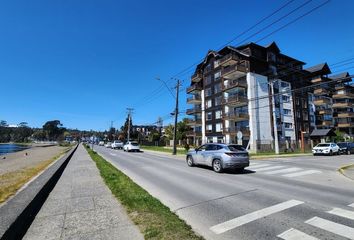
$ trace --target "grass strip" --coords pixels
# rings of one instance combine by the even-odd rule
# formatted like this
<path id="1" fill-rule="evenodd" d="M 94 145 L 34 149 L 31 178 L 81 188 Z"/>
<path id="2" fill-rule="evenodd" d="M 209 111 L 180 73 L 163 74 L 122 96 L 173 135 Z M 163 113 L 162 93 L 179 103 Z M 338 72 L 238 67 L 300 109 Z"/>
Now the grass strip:
<path id="1" fill-rule="evenodd" d="M 9 197 L 13 195 L 25 184 L 31 179 L 37 175 L 47 167 L 53 162 L 59 158 L 64 154 L 70 150 L 70 148 L 69 148 L 64 151 L 50 159 L 45 161 L 43 161 L 31 167 L 26 168 L 10 172 L 0 175 L 0 203 L 5 202 Z"/>
<path id="2" fill-rule="evenodd" d="M 87 148 L 88 153 L 95 162 L 103 179 L 114 195 L 122 204 L 126 209 L 131 219 L 139 228 L 144 235 L 145 239 L 163 239 L 170 240 L 174 239 L 178 240 L 183 239 L 204 239 L 201 237 L 196 235 L 190 227 L 174 213 L 168 208 L 142 188 L 135 183 L 127 176 L 112 165 L 91 149 Z"/>
<path id="3" fill-rule="evenodd" d="M 145 150 L 143 149 L 148 150 L 162 152 L 170 153 L 172 154 L 173 149 L 171 148 L 167 148 L 159 146 L 148 146 L 144 145 L 140 147 L 142 148 L 140 149 Z M 186 150 L 182 149 L 177 149 L 177 154 L 180 155 L 184 155 L 188 152 Z"/>

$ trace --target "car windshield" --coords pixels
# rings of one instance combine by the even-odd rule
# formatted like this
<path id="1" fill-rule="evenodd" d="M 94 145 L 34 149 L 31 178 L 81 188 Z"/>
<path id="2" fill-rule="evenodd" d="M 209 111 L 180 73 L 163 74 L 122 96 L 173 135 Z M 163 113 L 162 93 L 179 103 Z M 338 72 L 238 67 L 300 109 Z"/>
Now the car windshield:
<path id="1" fill-rule="evenodd" d="M 319 144 L 315 147 L 329 147 L 331 145 L 329 144 Z"/>
<path id="2" fill-rule="evenodd" d="M 337 145 L 340 147 L 347 147 L 347 143 L 338 143 Z"/>
<path id="3" fill-rule="evenodd" d="M 237 151 L 235 152 L 240 151 L 245 151 L 245 148 L 243 146 L 237 145 L 228 145 L 229 150 L 232 151 Z"/>

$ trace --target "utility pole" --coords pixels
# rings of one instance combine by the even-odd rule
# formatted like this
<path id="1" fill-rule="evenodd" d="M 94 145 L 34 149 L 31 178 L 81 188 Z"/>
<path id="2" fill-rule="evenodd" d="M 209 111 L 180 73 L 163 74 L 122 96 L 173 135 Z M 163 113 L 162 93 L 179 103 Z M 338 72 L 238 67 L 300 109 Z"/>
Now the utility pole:
<path id="1" fill-rule="evenodd" d="M 176 90 L 176 105 L 174 114 L 175 114 L 174 128 L 173 143 L 173 150 L 172 154 L 175 155 L 177 154 L 177 123 L 179 110 L 178 109 L 179 90 L 179 88 L 181 85 L 181 83 L 179 79 L 177 79 L 177 83 L 175 88 Z"/>
<path id="2" fill-rule="evenodd" d="M 130 141 L 130 126 L 131 128 L 130 124 L 132 111 L 135 109 L 132 108 L 127 108 L 128 114 L 128 125 L 127 136 L 128 134 L 127 140 Z"/>
<path id="3" fill-rule="evenodd" d="M 278 135 L 276 119 L 275 104 L 274 87 L 274 83 L 272 79 L 270 82 L 272 98 L 273 114 L 273 123 L 274 137 L 274 141 L 275 153 L 278 154 L 279 154 L 279 148 Z"/>

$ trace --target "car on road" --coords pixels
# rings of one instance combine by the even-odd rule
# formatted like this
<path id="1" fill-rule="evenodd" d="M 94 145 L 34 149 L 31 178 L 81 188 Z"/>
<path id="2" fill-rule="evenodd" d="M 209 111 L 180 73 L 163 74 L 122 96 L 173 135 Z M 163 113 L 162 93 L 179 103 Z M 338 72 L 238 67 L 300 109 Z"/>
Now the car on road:
<path id="1" fill-rule="evenodd" d="M 249 154 L 243 146 L 234 144 L 210 143 L 209 144 L 205 144 L 193 150 L 191 150 L 187 153 L 186 158 L 187 164 L 191 167 L 197 165 L 204 165 L 212 167 L 214 171 L 219 173 L 226 169 L 237 169 L 241 171 L 245 168 L 249 166 Z"/>
<path id="2" fill-rule="evenodd" d="M 331 142 L 329 143 L 320 143 L 315 146 L 312 150 L 313 155 L 332 155 L 336 154 L 339 155 L 340 153 L 339 146 L 335 143 Z"/>
<path id="3" fill-rule="evenodd" d="M 120 140 L 115 140 L 111 145 L 112 149 L 123 149 L 123 144 L 124 146 L 123 142 L 119 141 Z"/>
<path id="4" fill-rule="evenodd" d="M 123 150 L 128 152 L 133 151 L 139 152 L 140 151 L 140 147 L 138 143 L 134 141 L 129 141 L 123 146 Z"/>
<path id="5" fill-rule="evenodd" d="M 111 142 L 107 142 L 104 146 L 107 148 L 111 148 L 111 144 L 113 144 Z"/>
<path id="6" fill-rule="evenodd" d="M 336 144 L 339 146 L 339 150 L 341 154 L 348 154 L 348 155 L 352 153 L 354 153 L 354 143 L 348 142 L 340 142 Z"/>
<path id="7" fill-rule="evenodd" d="M 99 141 L 98 145 L 100 146 L 104 146 L 104 141 Z"/>

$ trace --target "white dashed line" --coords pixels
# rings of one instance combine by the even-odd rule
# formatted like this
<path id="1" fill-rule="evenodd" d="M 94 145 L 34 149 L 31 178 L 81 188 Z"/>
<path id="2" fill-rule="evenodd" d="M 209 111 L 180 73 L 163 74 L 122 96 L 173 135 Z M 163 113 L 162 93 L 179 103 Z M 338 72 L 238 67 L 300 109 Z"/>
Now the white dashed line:
<path id="1" fill-rule="evenodd" d="M 319 239 L 306 234 L 296 229 L 292 228 L 282 233 L 277 236 L 278 237 L 285 240 L 319 240 Z"/>

